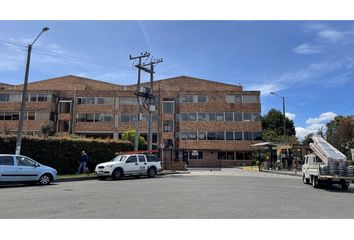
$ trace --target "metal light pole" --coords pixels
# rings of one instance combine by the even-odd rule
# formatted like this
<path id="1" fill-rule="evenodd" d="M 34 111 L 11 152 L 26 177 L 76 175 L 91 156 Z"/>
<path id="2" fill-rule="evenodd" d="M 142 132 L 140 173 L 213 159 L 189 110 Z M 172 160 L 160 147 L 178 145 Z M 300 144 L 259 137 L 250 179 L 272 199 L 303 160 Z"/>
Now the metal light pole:
<path id="1" fill-rule="evenodd" d="M 24 113 L 26 100 L 27 92 L 28 78 L 29 74 L 30 60 L 31 55 L 32 47 L 37 40 L 41 35 L 44 32 L 49 30 L 49 28 L 45 27 L 35 39 L 32 43 L 28 45 L 27 56 L 26 68 L 25 73 L 25 77 L 22 94 L 21 106 L 19 120 L 17 135 L 16 145 L 16 149 L 15 154 L 20 154 L 21 150 L 22 133 L 23 129 L 24 117 Z"/>
<path id="2" fill-rule="evenodd" d="M 270 94 L 275 95 L 281 98 L 282 99 L 283 107 L 283 129 L 284 139 L 284 143 L 286 140 L 286 125 L 285 110 L 285 97 L 283 97 L 274 92 L 270 92 Z"/>

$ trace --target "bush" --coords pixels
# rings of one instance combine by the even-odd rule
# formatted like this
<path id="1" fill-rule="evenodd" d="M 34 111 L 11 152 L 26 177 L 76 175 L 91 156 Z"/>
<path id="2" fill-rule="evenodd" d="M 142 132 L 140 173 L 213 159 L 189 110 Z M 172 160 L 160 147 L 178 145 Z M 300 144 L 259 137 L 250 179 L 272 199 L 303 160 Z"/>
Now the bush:
<path id="1" fill-rule="evenodd" d="M 45 165 L 55 168 L 59 174 L 70 174 L 76 172 L 79 164 L 79 160 L 81 156 L 81 151 L 85 150 L 89 157 L 88 167 L 92 172 L 97 164 L 108 161 L 115 157 L 115 153 L 118 152 L 133 151 L 133 146 L 130 142 L 107 140 L 79 139 L 50 138 L 24 137 L 22 143 L 21 154 L 29 157 Z M 0 154 L 13 154 L 15 151 L 16 141 L 16 137 L 0 136 Z"/>

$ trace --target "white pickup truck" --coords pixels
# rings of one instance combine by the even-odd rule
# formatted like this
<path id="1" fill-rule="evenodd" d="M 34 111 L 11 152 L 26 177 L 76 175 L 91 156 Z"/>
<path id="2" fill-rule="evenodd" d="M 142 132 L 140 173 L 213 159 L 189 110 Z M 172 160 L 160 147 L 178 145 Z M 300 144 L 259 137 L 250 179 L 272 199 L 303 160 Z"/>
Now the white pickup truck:
<path id="1" fill-rule="evenodd" d="M 136 176 L 138 177 L 142 175 L 146 175 L 149 177 L 155 177 L 158 172 L 162 171 L 161 162 L 154 156 L 142 154 L 130 154 L 126 155 L 120 155 L 111 160 L 111 161 L 99 164 L 96 166 L 95 171 L 97 174 L 99 179 L 103 179 L 107 177 L 111 177 L 115 180 L 120 179 L 124 176 Z"/>

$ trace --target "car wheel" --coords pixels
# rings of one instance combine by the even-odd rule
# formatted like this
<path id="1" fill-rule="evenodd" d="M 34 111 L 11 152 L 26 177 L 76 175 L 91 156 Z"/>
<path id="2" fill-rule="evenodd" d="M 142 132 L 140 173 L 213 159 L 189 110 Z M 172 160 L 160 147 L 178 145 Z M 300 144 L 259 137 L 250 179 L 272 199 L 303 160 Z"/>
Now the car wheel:
<path id="1" fill-rule="evenodd" d="M 113 180 L 118 180 L 122 178 L 123 174 L 123 173 L 121 169 L 116 169 L 112 172 L 112 176 Z"/>
<path id="2" fill-rule="evenodd" d="M 341 185 L 342 190 L 346 191 L 347 190 L 348 190 L 349 183 L 346 183 L 344 180 L 343 182 L 342 180 Z"/>
<path id="3" fill-rule="evenodd" d="M 46 185 L 50 184 L 50 183 L 52 179 L 50 174 L 43 174 L 39 179 L 39 184 L 42 185 Z"/>
<path id="4" fill-rule="evenodd" d="M 304 184 L 308 184 L 309 182 L 309 181 L 305 176 L 303 173 L 302 179 Z"/>
<path id="5" fill-rule="evenodd" d="M 156 169 L 153 167 L 152 167 L 148 169 L 148 177 L 153 178 L 156 176 Z"/>

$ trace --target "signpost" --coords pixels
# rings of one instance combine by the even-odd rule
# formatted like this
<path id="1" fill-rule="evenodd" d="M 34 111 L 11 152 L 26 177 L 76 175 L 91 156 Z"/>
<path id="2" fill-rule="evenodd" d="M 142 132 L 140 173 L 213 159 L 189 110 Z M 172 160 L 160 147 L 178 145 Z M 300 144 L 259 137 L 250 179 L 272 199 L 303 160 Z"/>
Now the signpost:
<path id="1" fill-rule="evenodd" d="M 354 162 L 354 149 L 351 149 L 352 162 L 353 160 Z"/>
<path id="2" fill-rule="evenodd" d="M 163 170 L 164 166 L 164 161 L 163 156 L 164 158 L 163 153 L 163 152 L 165 145 L 166 144 L 162 143 L 160 144 L 161 150 L 161 166 Z"/>

